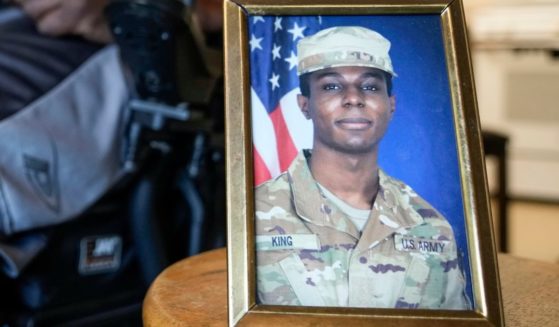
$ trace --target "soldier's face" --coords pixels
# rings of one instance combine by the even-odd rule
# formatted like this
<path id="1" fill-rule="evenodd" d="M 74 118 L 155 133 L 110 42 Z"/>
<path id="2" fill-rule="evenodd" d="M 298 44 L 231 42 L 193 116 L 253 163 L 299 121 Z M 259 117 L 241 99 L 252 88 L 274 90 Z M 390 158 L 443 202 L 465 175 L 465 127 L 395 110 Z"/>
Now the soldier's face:
<path id="1" fill-rule="evenodd" d="M 311 74 L 309 79 L 310 93 L 309 97 L 298 95 L 298 103 L 304 115 L 313 121 L 314 129 L 314 148 L 321 147 L 327 147 L 336 151 L 351 154 L 368 153 L 377 149 L 380 141 L 384 135 L 395 109 L 395 98 L 388 95 L 386 81 L 383 72 L 375 68 L 363 67 L 337 67 L 320 70 Z"/>

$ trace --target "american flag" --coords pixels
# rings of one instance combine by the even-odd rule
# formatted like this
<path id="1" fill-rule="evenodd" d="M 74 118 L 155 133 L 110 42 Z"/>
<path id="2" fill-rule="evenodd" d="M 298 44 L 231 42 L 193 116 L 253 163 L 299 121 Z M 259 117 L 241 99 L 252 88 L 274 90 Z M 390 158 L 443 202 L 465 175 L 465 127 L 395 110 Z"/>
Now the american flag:
<path id="1" fill-rule="evenodd" d="M 259 185 L 286 170 L 299 151 L 304 148 L 311 148 L 313 131 L 312 123 L 303 116 L 297 104 L 296 95 L 300 93 L 297 72 L 297 43 L 301 38 L 311 35 L 324 28 L 321 16 L 250 16 L 248 21 L 250 57 L 251 93 L 251 103 L 254 167 L 255 185 Z"/>

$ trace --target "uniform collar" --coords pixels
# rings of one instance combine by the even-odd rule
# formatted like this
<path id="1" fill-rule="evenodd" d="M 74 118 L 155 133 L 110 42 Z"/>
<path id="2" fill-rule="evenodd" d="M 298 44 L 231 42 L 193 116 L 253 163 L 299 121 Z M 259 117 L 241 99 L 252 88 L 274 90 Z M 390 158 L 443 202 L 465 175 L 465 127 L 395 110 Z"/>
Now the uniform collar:
<path id="1" fill-rule="evenodd" d="M 379 169 L 379 191 L 375 200 L 371 214 L 363 230 L 362 237 L 359 242 L 356 249 L 358 252 L 366 250 L 375 246 L 384 239 L 391 236 L 391 235 L 424 223 L 424 219 L 417 212 L 412 206 L 412 198 L 418 195 L 408 185 L 387 175 L 383 170 Z"/>
<path id="2" fill-rule="evenodd" d="M 416 193 L 407 185 L 392 178 L 379 169 L 379 191 L 375 200 L 374 207 L 364 228 L 362 237 L 351 220 L 322 194 L 310 170 L 307 160 L 311 155 L 311 150 L 302 150 L 296 157 L 288 169 L 288 180 L 291 186 L 294 206 L 298 216 L 307 221 L 316 225 L 330 227 L 350 235 L 359 240 L 358 247 L 369 248 L 400 229 L 412 227 L 423 223 L 423 219 L 411 206 L 410 198 Z"/>
<path id="3" fill-rule="evenodd" d="M 323 195 L 312 174 L 308 165 L 307 158 L 311 158 L 311 150 L 302 150 L 297 156 L 288 169 L 288 177 L 292 192 L 295 210 L 298 216 L 307 221 L 316 225 L 330 227 L 351 235 L 358 239 L 359 233 L 353 223 L 336 206 Z"/>

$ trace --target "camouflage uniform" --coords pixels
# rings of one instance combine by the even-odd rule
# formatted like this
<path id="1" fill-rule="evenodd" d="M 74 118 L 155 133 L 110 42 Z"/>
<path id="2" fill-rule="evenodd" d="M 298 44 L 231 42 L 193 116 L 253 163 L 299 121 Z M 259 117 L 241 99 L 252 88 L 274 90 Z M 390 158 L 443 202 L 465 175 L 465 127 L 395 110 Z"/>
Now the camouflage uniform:
<path id="1" fill-rule="evenodd" d="M 451 227 L 444 217 L 405 184 L 386 175 L 383 171 L 379 170 L 380 186 L 373 208 L 361 235 L 349 218 L 322 194 L 311 174 L 305 156 L 310 156 L 310 151 L 299 154 L 287 171 L 278 177 L 257 187 L 256 196 L 257 298 L 260 303 L 282 305 L 331 306 L 398 308 L 467 309 L 471 306 L 464 293 L 465 282 L 459 267 L 455 241 Z"/>

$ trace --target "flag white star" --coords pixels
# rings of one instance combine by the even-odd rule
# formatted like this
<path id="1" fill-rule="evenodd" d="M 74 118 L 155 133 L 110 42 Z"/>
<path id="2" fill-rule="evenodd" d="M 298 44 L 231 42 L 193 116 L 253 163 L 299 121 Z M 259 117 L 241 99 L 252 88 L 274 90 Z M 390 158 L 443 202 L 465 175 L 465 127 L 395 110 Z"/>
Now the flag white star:
<path id="1" fill-rule="evenodd" d="M 259 21 L 261 22 L 265 22 L 264 18 L 261 16 L 254 16 L 253 19 L 253 24 L 255 24 L 259 22 Z"/>
<path id="2" fill-rule="evenodd" d="M 273 43 L 273 47 L 272 52 L 273 58 L 272 60 L 278 59 L 282 59 L 281 58 L 280 52 L 281 46 L 274 44 Z"/>
<path id="3" fill-rule="evenodd" d="M 282 21 L 282 17 L 276 17 L 274 23 L 274 32 L 279 31 L 277 30 L 281 30 L 283 29 L 281 23 Z"/>
<path id="4" fill-rule="evenodd" d="M 256 38 L 254 34 L 252 34 L 251 37 L 250 44 L 251 48 L 251 52 L 255 50 L 256 49 L 261 49 L 262 51 L 262 47 L 261 44 L 260 44 L 263 39 L 264 38 Z"/>
<path id="5" fill-rule="evenodd" d="M 272 73 L 272 78 L 269 79 L 269 83 L 270 81 L 272 88 L 272 92 L 276 87 L 279 88 L 279 77 L 281 76 L 274 74 L 276 73 Z"/>
<path id="6" fill-rule="evenodd" d="M 284 60 L 289 63 L 290 67 L 289 66 L 289 70 L 294 69 L 292 68 L 297 67 L 298 63 L 298 61 L 297 57 L 293 51 L 291 51 L 291 56 L 285 59 Z"/>
<path id="7" fill-rule="evenodd" d="M 299 36 L 299 38 L 303 38 L 304 37 L 303 32 L 306 28 L 306 26 L 299 27 L 297 23 L 295 21 L 293 28 L 287 31 L 293 35 L 293 41 L 295 41 Z"/>

